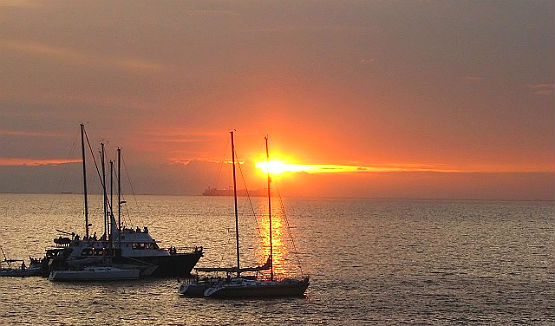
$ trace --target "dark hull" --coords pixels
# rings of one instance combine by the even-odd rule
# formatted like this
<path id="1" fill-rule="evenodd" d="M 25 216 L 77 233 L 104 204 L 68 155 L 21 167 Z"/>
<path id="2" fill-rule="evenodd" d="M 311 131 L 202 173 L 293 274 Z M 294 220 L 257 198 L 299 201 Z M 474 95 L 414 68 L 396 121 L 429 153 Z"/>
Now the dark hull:
<path id="1" fill-rule="evenodd" d="M 183 253 L 177 253 L 166 256 L 130 257 L 111 257 L 115 263 L 133 263 L 138 261 L 158 266 L 151 276 L 156 277 L 183 277 L 190 276 L 191 271 L 198 261 L 203 255 L 202 251 L 193 251 L 195 252 Z M 64 255 L 59 255 L 61 256 L 45 258 L 42 263 L 41 275 L 47 278 L 51 270 L 63 270 L 68 268 Z M 97 257 L 100 263 L 104 259 L 101 257 Z M 95 265 L 95 263 L 91 263 L 88 265 Z"/>
<path id="2" fill-rule="evenodd" d="M 268 298 L 291 297 L 303 297 L 306 290 L 309 284 L 308 279 L 294 284 L 282 284 L 265 286 L 231 287 L 224 287 L 213 293 L 207 297 L 211 298 L 225 299 L 230 298 Z"/>
<path id="3" fill-rule="evenodd" d="M 180 277 L 189 276 L 193 268 L 202 256 L 202 252 L 193 252 L 191 253 L 179 253 L 168 256 L 157 256 L 134 258 L 149 264 L 159 265 L 158 267 L 151 276 L 159 277 L 182 276 Z"/>

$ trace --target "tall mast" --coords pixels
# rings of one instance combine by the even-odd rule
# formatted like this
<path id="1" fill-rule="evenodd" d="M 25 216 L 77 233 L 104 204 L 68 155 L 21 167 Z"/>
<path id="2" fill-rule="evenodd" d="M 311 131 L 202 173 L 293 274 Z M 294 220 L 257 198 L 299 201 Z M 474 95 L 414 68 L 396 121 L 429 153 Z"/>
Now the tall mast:
<path id="1" fill-rule="evenodd" d="M 120 249 L 121 247 L 121 176 L 121 150 L 118 146 L 117 151 L 117 169 L 118 167 L 117 176 L 117 191 L 118 211 L 118 245 Z"/>
<path id="2" fill-rule="evenodd" d="M 233 172 L 233 179 L 234 201 L 235 220 L 236 234 L 236 243 L 237 265 L 237 277 L 240 277 L 240 270 L 239 247 L 239 239 L 238 216 L 237 195 L 236 186 L 236 182 L 235 159 L 235 155 L 234 144 L 233 131 L 230 131 L 231 137 L 232 160 Z"/>
<path id="3" fill-rule="evenodd" d="M 106 240 L 108 236 L 107 215 L 107 198 L 106 183 L 105 154 L 104 143 L 101 143 L 101 157 L 102 177 L 103 199 L 104 222 L 104 234 Z"/>
<path id="4" fill-rule="evenodd" d="M 271 181 L 270 172 L 269 155 L 268 146 L 268 136 L 266 136 L 265 139 L 266 148 L 267 164 L 267 183 L 268 203 L 269 225 L 269 229 L 270 251 L 270 267 L 271 271 L 270 278 L 272 282 L 274 277 L 273 268 L 273 252 L 272 229 L 272 225 L 271 194 L 270 185 Z"/>
<path id="5" fill-rule="evenodd" d="M 109 206 L 110 210 L 109 216 L 110 216 L 109 222 L 110 226 L 110 244 L 112 244 L 114 240 L 111 238 L 113 232 L 112 228 L 113 210 L 113 161 L 111 160 L 109 161 L 110 169 L 110 202 Z"/>
<path id="6" fill-rule="evenodd" d="M 88 212 L 88 206 L 87 189 L 86 166 L 85 157 L 84 134 L 84 124 L 80 124 L 81 136 L 82 161 L 83 179 L 84 199 L 84 203 L 85 225 L 85 235 L 88 239 L 89 235 L 89 231 Z"/>

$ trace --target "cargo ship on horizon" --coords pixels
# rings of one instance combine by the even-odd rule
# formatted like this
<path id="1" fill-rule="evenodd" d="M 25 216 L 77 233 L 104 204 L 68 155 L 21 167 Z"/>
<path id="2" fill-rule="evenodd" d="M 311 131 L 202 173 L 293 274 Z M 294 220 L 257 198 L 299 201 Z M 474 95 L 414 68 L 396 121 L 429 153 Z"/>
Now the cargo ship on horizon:
<path id="1" fill-rule="evenodd" d="M 220 189 L 213 187 L 209 187 L 201 194 L 204 196 L 233 196 L 234 192 L 233 187 L 229 187 L 225 189 Z M 242 197 L 248 197 L 246 196 L 255 197 L 262 197 L 267 196 L 267 189 L 259 189 L 248 191 L 245 189 L 237 189 L 237 196 Z"/>

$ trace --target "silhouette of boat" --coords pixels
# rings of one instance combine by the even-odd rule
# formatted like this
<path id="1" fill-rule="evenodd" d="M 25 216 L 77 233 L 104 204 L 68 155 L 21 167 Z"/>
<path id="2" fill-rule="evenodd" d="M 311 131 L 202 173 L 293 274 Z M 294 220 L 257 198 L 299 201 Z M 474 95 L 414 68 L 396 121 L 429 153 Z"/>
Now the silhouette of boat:
<path id="1" fill-rule="evenodd" d="M 83 174 L 85 234 L 82 238 L 77 233 L 61 231 L 64 235 L 54 239 L 54 246 L 47 250 L 45 256 L 42 260 L 42 276 L 48 276 L 52 270 L 81 270 L 86 267 L 102 265 L 108 261 L 115 266 L 123 264 L 143 266 L 144 265 L 153 265 L 157 266 L 151 275 L 156 276 L 187 276 L 203 254 L 203 247 L 185 248 L 177 248 L 173 246 L 166 248 L 159 247 L 158 242 L 151 235 L 147 227 L 132 229 L 124 226 L 121 221 L 121 205 L 125 203 L 121 198 L 121 149 L 117 148 L 117 222 L 114 215 L 112 186 L 113 182 L 113 162 L 110 160 L 110 199 L 108 199 L 104 157 L 104 145 L 101 143 L 101 166 L 102 170 L 101 185 L 103 190 L 104 212 L 104 234 L 99 238 L 89 232 L 89 223 L 85 151 L 85 140 L 89 141 L 82 123 L 81 126 L 81 142 Z"/>
<path id="2" fill-rule="evenodd" d="M 256 267 L 241 268 L 239 256 L 239 235 L 236 182 L 235 165 L 235 153 L 233 136 L 233 132 L 230 132 L 231 136 L 232 157 L 233 169 L 233 184 L 235 216 L 236 236 L 236 260 L 237 264 L 235 267 L 213 268 L 197 268 L 196 270 L 202 272 L 224 272 L 228 275 L 224 278 L 216 277 L 190 280 L 182 284 L 178 290 L 179 295 L 190 297 L 223 298 L 260 298 L 283 297 L 296 297 L 303 296 L 309 285 L 309 276 L 303 276 L 300 278 L 287 278 L 279 280 L 274 277 L 273 266 L 273 255 L 272 232 L 271 209 L 270 176 L 269 170 L 267 176 L 268 184 L 267 193 L 268 197 L 269 219 L 269 232 L 270 254 L 266 263 L 263 265 Z M 270 279 L 259 278 L 257 272 L 270 269 Z M 256 272 L 255 276 L 243 276 L 240 274 L 247 272 Z M 269 161 L 267 137 L 265 138 L 267 159 Z M 236 273 L 236 277 L 231 277 L 231 273 Z"/>

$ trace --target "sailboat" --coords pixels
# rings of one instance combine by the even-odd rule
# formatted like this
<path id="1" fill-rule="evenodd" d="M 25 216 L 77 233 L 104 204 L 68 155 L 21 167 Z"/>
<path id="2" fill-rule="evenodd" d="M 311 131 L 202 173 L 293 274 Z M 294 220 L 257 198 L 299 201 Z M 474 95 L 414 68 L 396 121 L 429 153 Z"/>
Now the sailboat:
<path id="1" fill-rule="evenodd" d="M 266 263 L 258 267 L 240 268 L 239 249 L 239 236 L 236 182 L 235 163 L 235 154 L 233 132 L 231 131 L 231 140 L 233 175 L 234 203 L 236 235 L 236 258 L 237 266 L 229 268 L 197 268 L 196 271 L 213 272 L 227 272 L 227 278 L 205 278 L 201 280 L 197 279 L 181 285 L 177 293 L 183 296 L 191 296 L 211 298 L 260 298 L 283 297 L 302 297 L 309 285 L 309 276 L 303 276 L 300 278 L 286 278 L 279 280 L 275 278 L 273 267 L 273 253 L 271 209 L 270 170 L 267 171 L 268 188 L 269 230 L 270 254 Z M 270 279 L 265 279 L 257 277 L 259 271 L 270 269 Z M 257 272 L 257 276 L 241 276 L 245 272 Z M 266 136 L 266 154 L 267 160 L 269 163 L 268 140 Z M 236 277 L 231 277 L 231 273 L 236 273 Z"/>
<path id="2" fill-rule="evenodd" d="M 117 205 L 118 209 L 117 222 L 114 214 L 112 198 L 108 199 L 104 158 L 104 147 L 101 143 L 101 165 L 102 170 L 101 183 L 103 189 L 104 211 L 104 234 L 99 238 L 90 234 L 89 225 L 85 149 L 85 140 L 89 141 L 82 123 L 81 126 L 81 140 L 85 226 L 85 234 L 81 237 L 75 232 L 61 232 L 66 235 L 54 239 L 55 246 L 47 250 L 42 263 L 44 276 L 50 275 L 52 271 L 69 270 L 83 270 L 89 266 L 131 269 L 139 269 L 141 276 L 187 276 L 203 254 L 203 247 L 196 247 L 188 251 L 178 252 L 176 247 L 160 248 L 157 241 L 152 237 L 147 227 L 134 229 L 125 227 L 121 220 L 121 205 L 125 203 L 121 196 L 121 149 L 117 148 Z M 113 164 L 110 160 L 110 189 L 112 189 Z M 104 268 L 103 273 L 110 272 Z"/>

